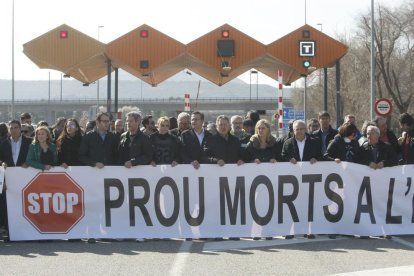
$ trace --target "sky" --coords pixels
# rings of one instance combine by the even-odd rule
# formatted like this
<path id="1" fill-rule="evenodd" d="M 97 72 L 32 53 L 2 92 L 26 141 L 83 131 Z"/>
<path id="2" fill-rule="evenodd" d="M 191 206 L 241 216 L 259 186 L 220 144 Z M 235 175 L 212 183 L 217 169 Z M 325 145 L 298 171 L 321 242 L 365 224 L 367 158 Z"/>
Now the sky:
<path id="1" fill-rule="evenodd" d="M 14 37 L 15 51 L 14 56 L 15 80 L 47 80 L 50 72 L 52 79 L 60 79 L 60 72 L 46 69 L 40 69 L 23 54 L 23 44 L 53 29 L 62 24 L 66 24 L 94 38 L 98 38 L 98 31 L 100 41 L 107 43 L 142 25 L 147 24 L 181 42 L 186 44 L 222 25 L 227 23 L 264 44 L 268 44 L 297 29 L 305 24 L 305 2 L 306 4 L 306 23 L 335 38 L 339 34 L 349 33 L 355 30 L 356 20 L 360 14 L 370 13 L 371 0 L 256 0 L 252 1 L 240 0 L 210 0 L 206 1 L 192 0 L 119 0 L 115 1 L 99 0 L 73 0 L 69 1 L 53 0 L 14 0 Z M 1 37 L 0 50 L 0 79 L 12 79 L 12 6 L 13 0 L 0 0 L 0 33 Z M 375 4 L 398 5 L 405 0 L 375 0 Z M 264 77 L 259 79 L 259 83 L 273 81 Z M 242 78 L 249 78 L 244 74 Z"/>

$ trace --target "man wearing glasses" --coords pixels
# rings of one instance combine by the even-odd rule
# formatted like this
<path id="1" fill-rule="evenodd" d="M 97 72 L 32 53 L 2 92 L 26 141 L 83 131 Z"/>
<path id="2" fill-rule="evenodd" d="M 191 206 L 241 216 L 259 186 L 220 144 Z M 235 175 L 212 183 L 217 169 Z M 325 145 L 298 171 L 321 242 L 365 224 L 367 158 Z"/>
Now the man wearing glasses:
<path id="1" fill-rule="evenodd" d="M 82 142 L 80 147 L 79 158 L 82 163 L 89 166 L 95 167 L 100 169 L 107 165 L 117 165 L 118 155 L 118 148 L 119 140 L 118 136 L 109 131 L 110 121 L 108 113 L 98 113 L 96 121 L 96 128 L 88 133 L 83 137 Z"/>

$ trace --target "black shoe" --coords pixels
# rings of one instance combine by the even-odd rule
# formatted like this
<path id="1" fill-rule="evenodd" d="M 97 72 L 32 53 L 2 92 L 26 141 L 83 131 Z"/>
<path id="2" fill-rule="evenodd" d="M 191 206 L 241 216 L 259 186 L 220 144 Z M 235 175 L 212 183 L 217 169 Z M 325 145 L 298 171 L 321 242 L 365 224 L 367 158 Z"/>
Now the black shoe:
<path id="1" fill-rule="evenodd" d="M 96 243 L 96 239 L 92 238 L 89 238 L 87 241 L 87 243 L 92 244 Z"/>
<path id="2" fill-rule="evenodd" d="M 214 241 L 223 241 L 223 238 L 219 237 L 215 238 L 214 237 Z"/>
<path id="3" fill-rule="evenodd" d="M 261 240 L 261 238 L 259 237 L 253 237 L 253 240 Z"/>
<path id="4" fill-rule="evenodd" d="M 81 239 L 68 239 L 68 242 L 77 242 L 81 241 Z"/>
<path id="5" fill-rule="evenodd" d="M 304 237 L 310 239 L 315 239 L 315 235 L 311 234 L 305 234 Z"/>
<path id="6" fill-rule="evenodd" d="M 269 240 L 273 240 L 273 237 L 267 237 L 264 239 Z"/>
<path id="7" fill-rule="evenodd" d="M 363 239 L 369 239 L 369 236 L 361 236 L 358 238 Z"/>
<path id="8" fill-rule="evenodd" d="M 294 235 L 289 235 L 285 236 L 285 239 L 293 239 L 294 237 Z"/>
<path id="9" fill-rule="evenodd" d="M 229 240 L 235 241 L 239 241 L 241 239 L 237 237 L 230 237 Z"/>
<path id="10" fill-rule="evenodd" d="M 192 241 L 194 239 L 190 238 L 187 238 L 184 240 L 188 241 Z"/>

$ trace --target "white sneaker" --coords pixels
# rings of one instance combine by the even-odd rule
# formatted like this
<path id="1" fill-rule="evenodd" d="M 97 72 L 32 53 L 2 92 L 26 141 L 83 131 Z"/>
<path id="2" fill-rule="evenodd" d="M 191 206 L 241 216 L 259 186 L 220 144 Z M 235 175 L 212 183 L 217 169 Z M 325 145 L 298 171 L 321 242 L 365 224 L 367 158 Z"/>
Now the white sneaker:
<path id="1" fill-rule="evenodd" d="M 143 238 L 138 238 L 134 241 L 139 242 L 143 242 L 146 240 Z"/>

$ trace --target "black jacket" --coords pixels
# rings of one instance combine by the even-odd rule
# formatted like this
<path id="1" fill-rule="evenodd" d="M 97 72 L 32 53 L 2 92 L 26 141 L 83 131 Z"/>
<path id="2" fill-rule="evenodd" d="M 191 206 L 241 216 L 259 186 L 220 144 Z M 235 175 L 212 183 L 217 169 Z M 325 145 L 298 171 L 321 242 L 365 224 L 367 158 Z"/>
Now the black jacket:
<path id="1" fill-rule="evenodd" d="M 409 135 L 409 140 L 406 147 L 403 142 L 401 147 L 402 159 L 402 163 L 405 164 L 414 164 L 414 129 L 411 129 L 407 135 Z M 404 151 L 407 150 L 407 154 L 405 156 Z"/>
<path id="2" fill-rule="evenodd" d="M 386 134 L 388 138 L 389 143 L 394 151 L 398 156 L 401 152 L 401 147 L 399 143 L 398 144 L 398 139 L 394 133 L 394 132 L 388 129 L 386 133 Z"/>
<path id="3" fill-rule="evenodd" d="M 322 160 L 321 147 L 321 142 L 317 139 L 313 138 L 306 134 L 306 138 L 304 150 L 302 160 L 300 157 L 298 146 L 295 137 L 287 139 L 283 145 L 282 154 L 282 159 L 285 161 L 290 161 L 293 157 L 298 161 L 309 161 L 313 158 L 319 161 Z"/>
<path id="4" fill-rule="evenodd" d="M 262 149 L 260 146 L 260 142 L 256 136 L 252 136 L 246 148 L 246 157 L 245 162 L 254 162 L 255 159 L 259 159 L 262 162 L 268 162 L 272 159 L 276 159 L 278 161 L 282 161 L 281 154 L 282 148 L 280 144 L 272 135 L 270 141 L 267 142 L 267 147 Z"/>
<path id="5" fill-rule="evenodd" d="M 376 163 L 383 162 L 385 167 L 389 167 L 398 165 L 398 160 L 397 155 L 390 145 L 386 144 L 379 140 L 375 147 L 377 148 L 377 153 L 374 158 L 373 147 L 366 142 L 360 147 L 359 162 L 357 162 L 364 165 L 368 165 L 372 162 Z"/>
<path id="6" fill-rule="evenodd" d="M 161 134 L 157 132 L 151 135 L 150 138 L 152 146 L 153 152 L 153 156 L 152 160 L 157 164 L 170 164 L 174 161 L 180 164 L 183 156 L 182 152 L 182 148 L 181 141 L 175 136 L 168 133 L 166 134 Z"/>
<path id="7" fill-rule="evenodd" d="M 12 147 L 10 139 L 7 139 L 3 141 L 0 145 L 0 159 L 1 161 L 6 163 L 8 167 L 17 167 L 21 166 L 26 162 L 29 146 L 32 143 L 32 139 L 22 135 L 22 141 L 21 146 L 16 164 L 14 163 L 13 158 L 12 151 Z"/>
<path id="8" fill-rule="evenodd" d="M 152 146 L 149 137 L 138 130 L 137 134 L 131 138 L 129 131 L 123 133 L 120 137 L 120 141 L 118 149 L 119 151 L 119 161 L 120 165 L 124 165 L 125 161 L 126 162 L 131 160 L 132 166 L 141 165 L 148 165 L 152 161 L 153 155 Z"/>
<path id="9" fill-rule="evenodd" d="M 326 150 L 329 144 L 335 137 L 338 133 L 338 131 L 329 126 L 328 133 L 325 142 L 325 143 L 324 147 Z M 323 147 L 322 130 L 320 129 L 312 133 L 311 137 L 319 139 L 321 148 L 320 149 L 323 156 L 326 153 L 321 151 L 323 151 Z"/>
<path id="10" fill-rule="evenodd" d="M 84 135 L 82 141 L 79 154 L 79 160 L 85 165 L 91 166 L 95 166 L 97 162 L 103 163 L 105 165 L 117 165 L 118 157 L 118 148 L 119 140 L 117 136 L 108 131 L 103 141 L 97 130 L 93 130 Z"/>
<path id="11" fill-rule="evenodd" d="M 203 158 L 203 163 L 216 164 L 218 160 L 222 159 L 226 163 L 236 163 L 240 160 L 243 160 L 243 155 L 241 145 L 239 139 L 232 135 L 228 133 L 228 139 L 223 138 L 219 133 L 211 136 L 207 138 L 204 146 L 203 153 L 204 151 Z"/>
<path id="12" fill-rule="evenodd" d="M 359 143 L 355 140 L 351 140 L 351 142 L 349 143 L 345 143 L 344 138 L 338 135 L 334 138 L 334 139 L 328 146 L 326 153 L 324 155 L 324 159 L 328 161 L 333 161 L 337 158 L 341 160 L 342 161 L 353 162 L 357 162 L 358 157 L 359 153 Z"/>
<path id="13" fill-rule="evenodd" d="M 212 135 L 209 131 L 204 131 L 204 137 L 202 142 L 200 146 L 200 144 L 197 136 L 194 130 L 195 129 L 190 129 L 183 132 L 181 136 L 181 140 L 183 147 L 183 162 L 184 164 L 188 164 L 196 160 L 200 163 L 202 163 L 203 154 L 203 150 L 206 140 Z"/>
<path id="14" fill-rule="evenodd" d="M 82 139 L 82 135 L 78 134 L 73 137 L 71 137 L 67 135 L 64 137 L 60 146 L 58 149 L 58 156 L 59 164 L 65 163 L 70 166 L 78 166 L 82 165 L 82 164 L 79 159 L 79 152 Z"/>

